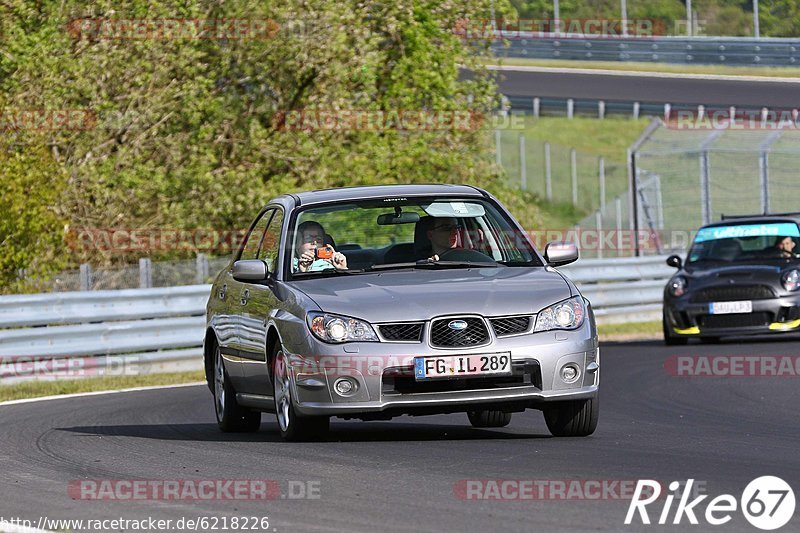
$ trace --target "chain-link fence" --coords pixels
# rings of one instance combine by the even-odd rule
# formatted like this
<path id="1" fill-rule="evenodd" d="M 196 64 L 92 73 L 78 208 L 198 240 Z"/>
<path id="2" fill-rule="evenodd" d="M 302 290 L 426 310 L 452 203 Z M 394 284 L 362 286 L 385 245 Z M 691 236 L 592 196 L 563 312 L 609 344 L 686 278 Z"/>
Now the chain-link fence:
<path id="1" fill-rule="evenodd" d="M 94 268 L 88 264 L 81 265 L 79 269 L 63 271 L 41 286 L 41 291 L 62 292 L 73 291 L 165 287 L 210 283 L 216 275 L 229 261 L 230 257 L 208 257 L 203 254 L 198 254 L 195 259 L 159 262 L 152 262 L 148 259 L 141 259 L 138 265 L 115 267 Z"/>

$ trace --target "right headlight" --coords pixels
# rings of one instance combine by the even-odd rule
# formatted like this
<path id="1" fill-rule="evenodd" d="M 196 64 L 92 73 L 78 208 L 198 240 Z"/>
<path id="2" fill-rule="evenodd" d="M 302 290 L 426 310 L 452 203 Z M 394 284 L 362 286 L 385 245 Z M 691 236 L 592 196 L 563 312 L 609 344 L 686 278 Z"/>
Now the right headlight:
<path id="1" fill-rule="evenodd" d="M 534 332 L 536 332 L 559 329 L 576 329 L 582 325 L 586 314 L 583 297 L 579 295 L 555 304 L 543 309 L 537 314 Z"/>
<path id="2" fill-rule="evenodd" d="M 675 276 L 669 283 L 668 288 L 669 292 L 672 296 L 679 297 L 685 294 L 686 290 L 687 280 L 682 276 Z"/>
<path id="3" fill-rule="evenodd" d="M 796 291 L 800 286 L 800 270 L 795 269 L 791 269 L 783 273 L 781 279 L 783 287 L 788 291 Z"/>

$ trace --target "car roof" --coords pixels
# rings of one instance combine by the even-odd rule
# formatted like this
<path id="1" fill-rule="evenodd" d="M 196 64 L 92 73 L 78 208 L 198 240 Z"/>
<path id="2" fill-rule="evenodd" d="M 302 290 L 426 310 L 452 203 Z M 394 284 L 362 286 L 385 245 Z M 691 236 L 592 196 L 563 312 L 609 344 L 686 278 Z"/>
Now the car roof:
<path id="1" fill-rule="evenodd" d="M 800 225 L 800 215 L 789 214 L 787 215 L 779 215 L 762 215 L 742 217 L 737 217 L 727 218 L 720 221 L 702 226 L 702 228 L 713 227 L 747 224 L 772 223 L 779 222 L 793 222 Z"/>
<path id="2" fill-rule="evenodd" d="M 468 185 L 446 184 L 422 184 L 404 185 L 393 185 L 361 186 L 314 190 L 292 194 L 298 205 L 306 205 L 339 201 L 410 196 L 444 196 L 481 197 L 485 195 L 482 190 Z"/>

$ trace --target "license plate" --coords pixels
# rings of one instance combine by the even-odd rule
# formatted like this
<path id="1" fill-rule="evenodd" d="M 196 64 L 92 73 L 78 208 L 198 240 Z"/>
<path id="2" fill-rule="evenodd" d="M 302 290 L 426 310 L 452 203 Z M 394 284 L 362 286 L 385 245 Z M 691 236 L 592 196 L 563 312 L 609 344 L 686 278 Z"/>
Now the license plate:
<path id="1" fill-rule="evenodd" d="M 732 301 L 730 302 L 715 302 L 709 304 L 709 314 L 723 314 L 746 313 L 752 313 L 752 301 Z"/>
<path id="2" fill-rule="evenodd" d="M 510 375 L 512 370 L 510 353 L 500 353 L 498 354 L 456 355 L 452 356 L 416 357 L 414 361 L 416 380 L 443 378 L 452 378 L 493 375 Z"/>

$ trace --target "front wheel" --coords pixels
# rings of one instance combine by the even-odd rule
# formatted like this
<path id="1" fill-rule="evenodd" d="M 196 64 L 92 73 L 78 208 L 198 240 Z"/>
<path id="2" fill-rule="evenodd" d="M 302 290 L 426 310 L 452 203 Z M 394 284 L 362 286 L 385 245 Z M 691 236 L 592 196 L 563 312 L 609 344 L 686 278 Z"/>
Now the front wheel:
<path id="1" fill-rule="evenodd" d="M 689 342 L 687 337 L 681 337 L 673 335 L 669 327 L 667 319 L 666 312 L 663 317 L 662 324 L 664 341 L 666 346 L 685 345 Z"/>
<path id="2" fill-rule="evenodd" d="M 214 395 L 216 416 L 219 428 L 224 432 L 255 432 L 259 430 L 261 419 L 261 413 L 240 406 L 236 400 L 236 395 L 223 364 L 223 359 L 218 345 L 215 352 L 214 373 Z"/>
<path id="3" fill-rule="evenodd" d="M 287 359 L 279 343 L 275 347 L 272 359 L 274 366 L 273 377 L 275 409 L 281 437 L 287 441 L 315 440 L 325 435 L 329 429 L 329 417 L 321 416 L 302 416 L 297 413 L 294 408 L 292 396 L 291 376 L 289 371 Z"/>
<path id="4" fill-rule="evenodd" d="M 595 431 L 599 416 L 599 395 L 587 400 L 575 400 L 554 402 L 543 409 L 547 426 L 553 436 L 589 436 Z"/>

